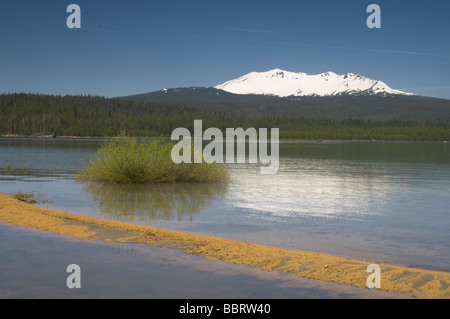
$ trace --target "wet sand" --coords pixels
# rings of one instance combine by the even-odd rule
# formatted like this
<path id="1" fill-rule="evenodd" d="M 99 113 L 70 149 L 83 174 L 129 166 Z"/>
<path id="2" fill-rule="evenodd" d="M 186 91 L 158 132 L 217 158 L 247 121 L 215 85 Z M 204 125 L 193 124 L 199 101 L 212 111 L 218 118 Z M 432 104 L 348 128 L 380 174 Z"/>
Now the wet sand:
<path id="1" fill-rule="evenodd" d="M 0 194 L 0 222 L 42 230 L 88 240 L 147 244 L 156 247 L 179 249 L 188 254 L 202 256 L 208 259 L 249 266 L 272 272 L 286 273 L 310 279 L 349 285 L 366 288 L 368 275 L 367 268 L 370 264 L 378 264 L 381 269 L 381 286 L 380 290 L 412 295 L 418 298 L 450 298 L 450 273 L 392 265 L 381 264 L 374 261 L 367 261 L 310 252 L 297 251 L 214 237 L 155 228 L 153 227 L 106 220 L 42 208 L 19 201 L 9 196 Z"/>

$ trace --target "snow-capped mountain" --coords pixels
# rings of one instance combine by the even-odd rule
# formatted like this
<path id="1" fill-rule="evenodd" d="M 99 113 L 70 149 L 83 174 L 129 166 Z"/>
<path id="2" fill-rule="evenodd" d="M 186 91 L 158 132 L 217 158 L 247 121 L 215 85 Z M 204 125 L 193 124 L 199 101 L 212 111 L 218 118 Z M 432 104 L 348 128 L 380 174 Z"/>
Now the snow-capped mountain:
<path id="1" fill-rule="evenodd" d="M 389 95 L 393 94 L 402 95 L 414 95 L 412 94 L 392 89 L 383 82 L 365 77 L 358 74 L 348 73 L 343 75 L 339 75 L 332 72 L 326 72 L 315 75 L 309 75 L 305 73 L 297 73 L 286 71 L 279 69 L 276 69 L 265 72 L 252 72 L 235 79 L 216 86 L 214 87 L 235 94 L 246 94 L 269 95 L 282 97 L 295 96 L 325 96 L 348 95 Z"/>

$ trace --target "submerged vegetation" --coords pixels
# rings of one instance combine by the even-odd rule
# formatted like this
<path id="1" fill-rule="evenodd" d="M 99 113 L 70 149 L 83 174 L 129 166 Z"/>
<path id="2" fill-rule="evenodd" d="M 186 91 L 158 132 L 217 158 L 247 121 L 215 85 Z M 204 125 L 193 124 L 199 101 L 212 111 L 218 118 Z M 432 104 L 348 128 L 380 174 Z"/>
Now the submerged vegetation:
<path id="1" fill-rule="evenodd" d="M 144 183 L 162 183 L 185 182 L 227 182 L 229 177 L 227 169 L 225 165 L 215 163 L 175 164 L 171 158 L 172 143 L 155 141 L 140 141 L 130 138 L 123 138 L 116 140 L 111 140 L 104 143 L 99 149 L 94 159 L 90 161 L 89 165 L 78 174 L 78 180 L 100 182 L 125 183 L 131 184 Z"/>
<path id="2" fill-rule="evenodd" d="M 37 203 L 37 200 L 34 194 L 32 193 L 28 193 L 18 192 L 13 194 L 12 193 L 12 197 L 20 201 L 21 201 L 32 204 Z"/>
<path id="3" fill-rule="evenodd" d="M 26 203 L 31 204 L 35 204 L 39 203 L 43 204 L 49 202 L 47 201 L 42 199 L 40 194 L 37 195 L 33 192 L 27 192 L 29 193 L 21 192 L 17 192 L 10 195 L 13 197 L 13 198 Z"/>
<path id="4" fill-rule="evenodd" d="M 207 110 L 192 106 L 178 106 L 149 102 L 142 102 L 93 96 L 59 96 L 28 94 L 2 94 L 0 98 L 0 135 L 19 136 L 49 136 L 58 137 L 65 136 L 88 137 L 117 137 L 124 131 L 127 136 L 140 137 L 168 137 L 176 127 L 185 127 L 192 131 L 194 119 L 202 119 L 205 127 L 216 127 L 223 131 L 228 127 L 279 128 L 280 139 L 363 140 L 373 139 L 382 140 L 438 141 L 450 140 L 450 119 L 443 115 L 440 120 L 426 120 L 417 115 L 415 120 L 392 117 L 397 113 L 383 107 L 379 111 L 392 116 L 383 120 L 378 117 L 358 117 L 358 110 L 352 109 L 353 118 L 343 118 L 336 107 L 329 106 L 323 113 L 317 114 L 318 108 L 310 108 L 316 111 L 309 116 L 275 115 L 266 113 L 262 111 L 244 112 L 247 108 L 246 104 L 241 106 L 243 113 L 227 112 L 213 106 Z"/>

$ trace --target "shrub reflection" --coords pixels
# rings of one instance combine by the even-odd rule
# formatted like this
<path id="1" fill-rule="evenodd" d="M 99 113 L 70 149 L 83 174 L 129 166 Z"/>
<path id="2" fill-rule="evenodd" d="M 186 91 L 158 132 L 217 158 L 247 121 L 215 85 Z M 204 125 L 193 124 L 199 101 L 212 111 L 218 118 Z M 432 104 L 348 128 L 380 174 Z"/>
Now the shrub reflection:
<path id="1" fill-rule="evenodd" d="M 221 183 L 176 183 L 170 184 L 166 183 L 141 185 L 143 184 L 120 184 L 88 182 L 83 182 L 84 190 L 92 196 L 92 200 L 98 203 L 98 208 L 100 213 L 116 220 L 127 221 L 140 220 L 138 221 L 155 220 L 186 220 L 193 221 L 195 214 L 208 205 L 210 201 L 216 198 L 223 198 L 228 188 L 227 184 Z"/>

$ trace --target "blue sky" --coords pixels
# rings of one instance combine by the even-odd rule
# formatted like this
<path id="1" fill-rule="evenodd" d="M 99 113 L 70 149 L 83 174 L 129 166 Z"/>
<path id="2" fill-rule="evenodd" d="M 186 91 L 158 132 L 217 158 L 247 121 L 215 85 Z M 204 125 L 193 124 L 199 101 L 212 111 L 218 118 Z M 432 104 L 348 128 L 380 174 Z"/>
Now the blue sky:
<path id="1" fill-rule="evenodd" d="M 188 86 L 213 86 L 253 71 L 265 71 L 276 68 L 313 74 L 331 71 L 340 74 L 352 72 L 383 81 L 391 87 L 422 95 L 450 99 L 450 0 L 374 0 L 254 1 L 242 0 L 216 1 L 130 0 L 126 1 L 80 0 L 65 1 L 59 0 L 0 0 L 0 93 L 26 92 L 48 94 L 90 94 L 111 97 L 150 92 L 165 88 Z M 81 6 L 81 29 L 70 29 L 66 27 L 67 7 L 71 2 Z M 368 29 L 366 7 L 373 2 L 381 7 L 381 29 Z"/>

